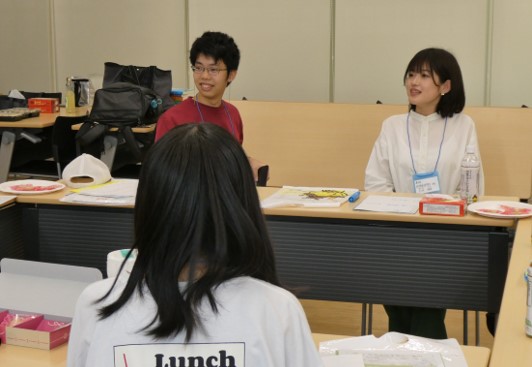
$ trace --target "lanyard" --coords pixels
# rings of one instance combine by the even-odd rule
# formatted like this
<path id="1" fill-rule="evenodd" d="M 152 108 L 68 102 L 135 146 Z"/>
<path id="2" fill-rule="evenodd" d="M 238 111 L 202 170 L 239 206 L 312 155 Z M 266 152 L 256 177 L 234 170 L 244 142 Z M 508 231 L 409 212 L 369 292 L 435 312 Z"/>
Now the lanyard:
<path id="1" fill-rule="evenodd" d="M 230 123 L 232 135 L 236 138 L 236 134 L 233 122 L 226 105 L 225 104 L 223 100 L 222 99 L 221 103 L 224 108 L 225 111 Z M 205 122 L 204 118 L 201 111 L 199 102 L 195 98 L 195 103 L 201 119 L 201 122 Z"/>
<path id="2" fill-rule="evenodd" d="M 410 110 L 407 116 L 407 133 L 409 149 L 412 165 L 415 174 L 417 174 L 417 172 L 415 166 L 412 152 L 410 135 L 409 128 L 409 124 Z M 433 172 L 435 172 L 437 168 L 441 153 L 443 143 L 445 135 L 447 123 L 447 118 L 446 116 L 444 124 L 444 128 L 441 141 L 440 143 L 438 155 Z"/>

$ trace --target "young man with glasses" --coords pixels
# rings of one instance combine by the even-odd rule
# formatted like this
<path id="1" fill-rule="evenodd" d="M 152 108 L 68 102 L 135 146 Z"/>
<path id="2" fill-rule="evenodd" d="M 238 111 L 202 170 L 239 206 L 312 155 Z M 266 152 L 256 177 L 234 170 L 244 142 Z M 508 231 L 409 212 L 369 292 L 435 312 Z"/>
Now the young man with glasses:
<path id="1" fill-rule="evenodd" d="M 191 48 L 189 58 L 191 65 L 195 85 L 197 92 L 194 97 L 190 97 L 165 112 L 158 120 L 155 141 L 159 139 L 175 126 L 192 123 L 210 122 L 225 128 L 242 144 L 243 140 L 243 126 L 241 117 L 236 107 L 222 99 L 226 88 L 236 78 L 240 57 L 240 52 L 233 38 L 224 33 L 208 31 L 195 40 Z M 258 169 L 264 164 L 250 157 L 249 158 L 256 180 L 258 176 Z"/>

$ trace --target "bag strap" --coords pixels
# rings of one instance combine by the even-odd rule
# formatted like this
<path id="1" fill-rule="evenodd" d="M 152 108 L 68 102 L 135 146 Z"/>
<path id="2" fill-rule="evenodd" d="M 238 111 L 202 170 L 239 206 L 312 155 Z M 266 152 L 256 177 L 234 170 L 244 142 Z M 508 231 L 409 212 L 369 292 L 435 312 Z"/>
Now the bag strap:
<path id="1" fill-rule="evenodd" d="M 75 137 L 78 142 L 80 146 L 87 146 L 94 142 L 97 139 L 102 136 L 106 132 L 108 128 L 104 125 L 91 122 L 84 122 L 77 133 Z"/>
<path id="2" fill-rule="evenodd" d="M 137 160 L 137 161 L 142 162 L 142 154 L 140 149 L 139 144 L 135 138 L 134 134 L 131 127 L 129 126 L 124 126 L 120 128 L 120 130 L 124 138 L 126 143 L 130 149 L 132 153 Z"/>

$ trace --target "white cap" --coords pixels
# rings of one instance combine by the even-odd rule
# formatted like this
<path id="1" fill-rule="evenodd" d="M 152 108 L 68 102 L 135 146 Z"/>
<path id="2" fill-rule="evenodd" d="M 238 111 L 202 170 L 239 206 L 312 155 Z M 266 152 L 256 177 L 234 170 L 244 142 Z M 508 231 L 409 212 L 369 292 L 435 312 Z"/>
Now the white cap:
<path id="1" fill-rule="evenodd" d="M 475 145 L 467 145 L 466 149 L 466 153 L 475 153 L 475 147 L 476 149 Z"/>
<path id="2" fill-rule="evenodd" d="M 66 185 L 72 188 L 78 188 L 105 183 L 111 179 L 111 174 L 109 169 L 104 162 L 88 154 L 82 154 L 69 163 L 65 168 L 63 172 L 63 180 L 65 181 Z"/>

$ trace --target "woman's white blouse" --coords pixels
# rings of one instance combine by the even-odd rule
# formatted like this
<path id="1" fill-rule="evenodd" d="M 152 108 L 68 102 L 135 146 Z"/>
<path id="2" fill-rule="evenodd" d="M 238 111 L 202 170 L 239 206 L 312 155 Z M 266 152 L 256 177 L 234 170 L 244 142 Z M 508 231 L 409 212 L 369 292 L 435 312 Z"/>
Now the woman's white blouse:
<path id="1" fill-rule="evenodd" d="M 413 160 L 417 174 L 433 172 L 437 161 L 441 143 L 443 138 L 440 158 L 436 169 L 439 175 L 441 194 L 452 194 L 459 193 L 460 183 L 460 164 L 468 145 L 474 145 L 479 159 L 480 154 L 474 121 L 469 116 L 460 113 L 448 118 L 444 135 L 445 119 L 436 113 L 425 117 L 411 110 L 410 114 L 395 115 L 388 118 L 383 122 L 381 132 L 374 145 L 365 173 L 365 190 L 377 192 L 414 192 L 413 182 L 414 168 L 411 160 Z M 480 194 L 484 194 L 484 178 L 481 159 L 480 184 Z M 412 159 L 410 153 L 407 129 L 407 119 L 409 124 L 409 130 Z"/>

